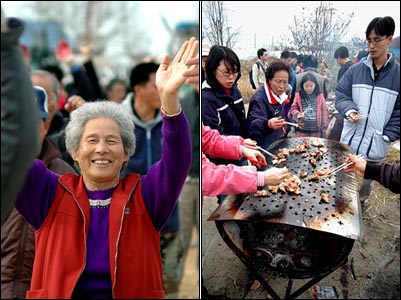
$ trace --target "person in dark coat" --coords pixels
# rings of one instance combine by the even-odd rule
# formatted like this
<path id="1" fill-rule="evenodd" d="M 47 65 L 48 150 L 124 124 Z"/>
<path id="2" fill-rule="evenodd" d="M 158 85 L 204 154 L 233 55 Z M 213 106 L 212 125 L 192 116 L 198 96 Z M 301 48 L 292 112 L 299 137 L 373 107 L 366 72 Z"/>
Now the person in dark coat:
<path id="1" fill-rule="evenodd" d="M 220 135 L 237 135 L 246 138 L 247 132 L 245 122 L 245 108 L 242 96 L 237 86 L 237 83 L 241 76 L 241 68 L 239 59 L 235 52 L 229 48 L 223 46 L 215 45 L 210 50 L 208 58 L 205 65 L 206 79 L 202 85 L 201 101 L 202 109 L 202 120 L 203 124 L 219 131 Z M 231 163 L 237 165 L 242 165 L 241 161 L 217 159 L 211 160 L 216 164 L 227 164 Z"/>
<path id="2" fill-rule="evenodd" d="M 35 253 L 35 230 L 14 207 L 1 228 L 1 294 L 3 299 L 25 299 L 26 293 L 29 289 L 31 281 L 32 271 Z M 42 142 L 42 147 L 38 159 L 42 160 L 48 169 L 60 175 L 70 173 L 76 174 L 75 170 L 60 158 L 61 153 L 46 135 L 50 125 L 52 116 L 57 108 L 57 100 L 56 93 L 52 88 L 54 87 L 52 79 L 53 75 L 45 71 L 37 72 L 32 76 L 34 84 L 39 84 L 43 85 L 43 90 L 36 86 L 35 89 L 38 93 L 36 98 L 40 113 L 39 125 L 39 135 Z M 48 95 L 45 89 L 50 90 Z"/>
<path id="3" fill-rule="evenodd" d="M 37 106 L 34 100 L 35 96 L 29 76 L 28 67 L 23 58 L 21 49 L 19 45 L 19 39 L 23 32 L 24 28 L 23 24 L 20 20 L 13 18 L 5 19 L 2 6 L 1 15 L 1 223 L 3 224 L 11 210 L 13 202 L 24 182 L 25 176 L 34 159 L 38 154 L 40 150 L 40 143 L 38 139 L 38 125 L 37 121 L 38 111 Z"/>

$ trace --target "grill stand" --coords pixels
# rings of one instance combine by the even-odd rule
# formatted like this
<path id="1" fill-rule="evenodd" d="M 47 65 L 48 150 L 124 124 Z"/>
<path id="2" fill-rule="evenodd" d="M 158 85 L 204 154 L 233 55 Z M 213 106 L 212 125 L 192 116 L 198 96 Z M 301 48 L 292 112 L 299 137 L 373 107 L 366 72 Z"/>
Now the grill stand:
<path id="1" fill-rule="evenodd" d="M 349 257 L 345 257 L 335 268 L 328 271 L 324 273 L 314 276 L 306 283 L 291 294 L 293 282 L 293 278 L 288 278 L 288 285 L 287 283 L 286 293 L 284 298 L 280 298 L 273 288 L 269 285 L 257 269 L 245 258 L 243 254 L 233 242 L 229 237 L 225 230 L 223 225 L 224 221 L 215 221 L 216 226 L 220 234 L 223 239 L 227 244 L 234 252 L 261 284 L 267 292 L 271 295 L 273 299 L 295 299 L 308 289 L 321 280 L 336 270 L 347 262 L 348 258 Z"/>

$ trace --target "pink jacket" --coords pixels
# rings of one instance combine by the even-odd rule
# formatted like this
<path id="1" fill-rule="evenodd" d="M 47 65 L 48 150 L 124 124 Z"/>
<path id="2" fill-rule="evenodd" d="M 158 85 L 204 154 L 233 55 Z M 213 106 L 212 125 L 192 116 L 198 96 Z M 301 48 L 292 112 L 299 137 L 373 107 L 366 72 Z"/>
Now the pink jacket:
<path id="1" fill-rule="evenodd" d="M 257 188 L 257 170 L 255 166 L 218 165 L 209 161 L 205 154 L 211 157 L 223 157 L 229 159 L 241 159 L 240 147 L 244 142 L 243 138 L 239 136 L 226 136 L 220 135 L 218 131 L 202 124 L 202 194 L 211 197 L 218 195 L 223 195 L 245 193 L 256 192 Z"/>

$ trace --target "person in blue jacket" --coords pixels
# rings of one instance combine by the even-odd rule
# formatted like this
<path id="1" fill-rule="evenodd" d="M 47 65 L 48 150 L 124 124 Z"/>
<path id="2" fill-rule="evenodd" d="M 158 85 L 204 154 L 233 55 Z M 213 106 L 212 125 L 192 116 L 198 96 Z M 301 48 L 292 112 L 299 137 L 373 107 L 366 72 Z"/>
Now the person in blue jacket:
<path id="1" fill-rule="evenodd" d="M 345 119 L 340 141 L 350 146 L 357 155 L 362 153 L 364 160 L 380 162 L 386 158 L 390 143 L 400 138 L 400 66 L 396 62 L 392 53 L 387 50 L 391 43 L 395 29 L 395 22 L 390 16 L 374 18 L 369 24 L 366 30 L 366 41 L 369 53 L 367 60 L 351 66 L 343 76 L 335 89 L 336 97 L 336 108 Z M 359 194 L 362 203 L 366 202 L 371 191 L 372 179 L 363 179 Z"/>

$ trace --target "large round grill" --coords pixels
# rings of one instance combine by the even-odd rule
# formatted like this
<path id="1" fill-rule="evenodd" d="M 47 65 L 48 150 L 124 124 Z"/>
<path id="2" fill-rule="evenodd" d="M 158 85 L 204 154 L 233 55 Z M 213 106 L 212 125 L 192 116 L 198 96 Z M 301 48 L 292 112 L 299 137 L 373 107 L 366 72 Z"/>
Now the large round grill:
<path id="1" fill-rule="evenodd" d="M 280 191 L 276 193 L 268 192 L 267 196 L 256 196 L 252 194 L 228 195 L 208 220 L 214 220 L 221 236 L 226 243 L 255 275 L 273 297 L 279 299 L 276 293 L 264 280 L 262 274 L 267 273 L 292 279 L 312 278 L 309 283 L 290 295 L 290 287 L 287 292 L 286 299 L 294 298 L 307 288 L 338 268 L 345 263 L 356 239 L 361 237 L 360 223 L 361 219 L 360 207 L 358 203 L 358 181 L 355 174 L 340 172 L 328 177 L 311 181 L 310 177 L 315 169 L 334 168 L 342 164 L 351 150 L 348 146 L 335 141 L 319 138 L 291 138 L 277 141 L 269 147 L 268 151 L 276 155 L 281 148 L 293 148 L 308 139 L 310 143 L 307 153 L 317 150 L 321 147 L 328 148 L 327 152 L 317 161 L 315 166 L 310 163 L 309 156 L 301 153 L 290 153 L 285 162 L 281 163 L 277 167 L 286 166 L 291 173 L 299 176 L 301 171 L 308 172 L 308 177 L 301 179 L 300 187 L 300 195 Z M 329 201 L 321 201 L 321 192 L 329 194 Z M 268 167 L 272 166 L 272 158 L 267 156 Z"/>

